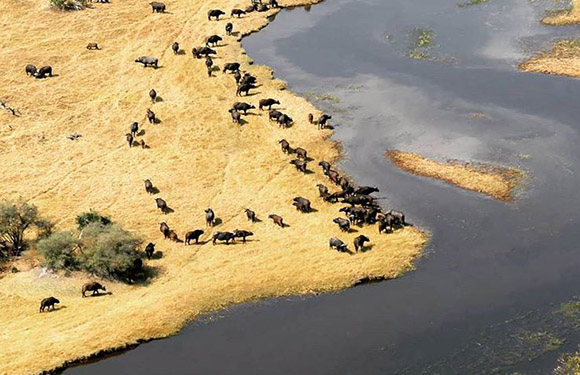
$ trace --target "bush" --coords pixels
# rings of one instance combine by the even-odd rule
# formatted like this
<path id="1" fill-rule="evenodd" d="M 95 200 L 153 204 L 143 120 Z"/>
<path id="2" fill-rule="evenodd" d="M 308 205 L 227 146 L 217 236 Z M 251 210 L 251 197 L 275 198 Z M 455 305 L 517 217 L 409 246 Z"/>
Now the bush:
<path id="1" fill-rule="evenodd" d="M 141 241 L 130 233 L 124 230 L 118 225 L 105 225 L 98 223 L 91 223 L 83 230 L 82 248 L 82 252 L 78 258 L 82 268 L 89 272 L 101 277 L 121 279 L 127 277 L 133 267 L 135 259 L 140 257 L 136 249 L 140 245 Z"/>
<path id="2" fill-rule="evenodd" d="M 87 7 L 89 1 L 87 0 L 50 0 L 50 2 L 51 6 L 60 10 L 70 11 L 75 10 L 81 10 Z"/>
<path id="3" fill-rule="evenodd" d="M 44 259 L 42 265 L 48 268 L 58 270 L 58 269 L 75 270 L 79 268 L 79 263 L 75 254 L 79 249 L 80 241 L 74 237 L 73 232 L 60 232 L 52 235 L 47 238 L 40 241 L 37 246 Z"/>
<path id="4" fill-rule="evenodd" d="M 11 256 L 18 256 L 25 247 L 24 235 L 27 230 L 35 226 L 42 230 L 53 226 L 51 223 L 39 217 L 38 211 L 36 206 L 27 203 L 23 201 L 19 201 L 15 203 L 6 201 L 0 203 L 0 259 L 6 259 Z"/>
<path id="5" fill-rule="evenodd" d="M 99 223 L 103 225 L 108 225 L 112 223 L 110 217 L 101 215 L 95 211 L 91 210 L 88 212 L 82 213 L 76 217 L 76 221 L 78 229 L 81 230 L 91 223 Z"/>
<path id="6" fill-rule="evenodd" d="M 122 228 L 117 224 L 103 224 L 99 222 L 92 222 L 84 227 L 78 240 L 73 232 L 58 232 L 39 242 L 38 247 L 45 259 L 43 264 L 47 267 L 54 270 L 84 270 L 99 277 L 123 280 L 129 280 L 134 278 L 136 271 L 140 273 L 141 269 L 135 269 L 134 263 L 140 256 L 136 249 L 141 244 L 141 240 Z"/>

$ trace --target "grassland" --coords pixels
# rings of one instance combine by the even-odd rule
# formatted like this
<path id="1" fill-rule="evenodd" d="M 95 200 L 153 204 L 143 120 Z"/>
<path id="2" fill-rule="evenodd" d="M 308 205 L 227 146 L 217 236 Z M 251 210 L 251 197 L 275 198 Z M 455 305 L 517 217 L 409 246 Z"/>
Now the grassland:
<path id="1" fill-rule="evenodd" d="M 557 26 L 573 25 L 580 23 L 580 0 L 571 0 L 571 6 L 569 9 L 559 10 L 553 13 L 542 19 L 542 23 L 546 25 Z"/>
<path id="2" fill-rule="evenodd" d="M 464 189 L 484 194 L 498 200 L 509 202 L 513 201 L 514 195 L 514 191 L 524 178 L 526 174 L 516 169 L 496 166 L 454 161 L 448 161 L 442 162 L 428 159 L 415 153 L 404 152 L 395 150 L 388 150 L 386 155 L 395 165 L 404 170 L 417 175 L 433 178 L 446 182 Z"/>
<path id="3" fill-rule="evenodd" d="M 0 198 L 15 199 L 20 197 L 37 205 L 42 213 L 56 221 L 60 229 L 72 228 L 75 215 L 91 208 L 108 215 L 128 229 L 157 244 L 164 257 L 148 262 L 158 275 L 146 285 L 128 285 L 103 281 L 112 294 L 96 298 L 81 299 L 79 287 L 91 277 L 82 273 L 67 275 L 45 273 L 39 266 L 33 250 L 16 263 L 19 273 L 5 273 L 0 279 L 0 375 L 35 374 L 107 350 L 173 334 L 196 316 L 237 303 L 275 296 L 340 290 L 366 278 L 394 278 L 411 269 L 426 240 L 426 234 L 413 227 L 378 237 L 375 227 L 358 228 L 358 233 L 343 235 L 332 221 L 339 207 L 318 200 L 315 184 L 328 182 L 315 165 L 320 160 L 337 161 L 340 147 L 327 139 L 331 134 L 307 123 L 306 113 L 318 111 L 309 103 L 286 89 L 267 67 L 252 65 L 237 39 L 267 25 L 267 17 L 278 10 L 253 14 L 233 20 L 237 36 L 227 37 L 218 49 L 217 66 L 237 60 L 262 83 L 254 96 L 243 99 L 256 105 L 260 98 L 278 97 L 283 111 L 295 119 L 295 126 L 281 130 L 256 110 L 243 126 L 232 124 L 228 110 L 237 99 L 233 77 L 217 72 L 209 79 L 202 60 L 193 60 L 190 54 L 174 56 L 169 47 L 176 40 L 186 52 L 212 34 L 222 34 L 229 15 L 219 22 L 207 20 L 207 11 L 213 8 L 230 9 L 247 5 L 237 0 L 170 0 L 167 14 L 154 14 L 146 3 L 135 0 L 116 1 L 79 12 L 65 13 L 49 11 L 46 0 L 8 0 L 0 17 L 2 28 L 0 76 L 0 99 L 19 111 L 20 117 L 0 111 Z M 185 231 L 204 227 L 203 210 L 210 205 L 222 222 L 216 230 L 250 229 L 256 234 L 247 244 L 190 246 L 163 241 L 157 225 L 164 220 L 182 236 Z M 314 160 L 310 167 L 315 173 L 304 175 L 296 171 L 277 144 L 281 137 L 308 150 Z M 328 250 L 328 237 L 337 236 L 349 243 L 362 232 L 371 238 L 372 250 L 351 256 Z M 124 136 L 133 120 L 141 123 L 149 149 L 129 148 Z M 143 179 L 150 178 L 174 212 L 165 216 L 156 210 L 153 197 L 144 192 Z M 52 65 L 57 76 L 43 80 L 25 76 L 25 64 Z M 309 198 L 318 212 L 299 214 L 290 203 L 295 195 Z M 52 295 L 62 300 L 56 312 L 38 314 L 39 300 Z M 160 60 L 160 69 L 144 68 L 132 61 L 140 55 L 156 55 Z M 271 213 L 282 215 L 290 226 L 281 230 L 266 218 Z M 243 208 L 252 208 L 263 221 L 252 225 L 245 219 Z M 156 125 L 145 124 L 145 110 L 151 107 L 162 122 Z M 154 87 L 163 99 L 152 105 L 146 93 Z M 282 5 L 304 5 L 311 0 L 283 0 Z M 102 49 L 90 52 L 84 48 L 88 42 L 98 42 Z M 83 134 L 77 141 L 68 140 L 69 133 Z M 213 230 L 206 229 L 205 241 Z"/>

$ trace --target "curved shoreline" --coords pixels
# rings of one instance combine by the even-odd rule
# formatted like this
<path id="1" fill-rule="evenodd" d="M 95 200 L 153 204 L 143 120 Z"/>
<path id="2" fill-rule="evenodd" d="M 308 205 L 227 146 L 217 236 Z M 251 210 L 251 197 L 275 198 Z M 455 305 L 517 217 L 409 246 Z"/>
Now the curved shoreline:
<path id="1" fill-rule="evenodd" d="M 197 14 L 182 16 L 190 5 L 175 3 L 166 18 L 139 20 L 130 4 L 96 5 L 96 10 L 110 24 L 124 17 L 134 20 L 125 27 L 136 29 L 134 37 L 150 37 L 149 45 L 162 44 L 162 68 L 155 72 L 135 68 L 126 59 L 143 50 L 103 43 L 102 59 L 83 52 L 73 58 L 61 57 L 60 77 L 45 82 L 40 94 L 57 99 L 58 114 L 49 106 L 35 107 L 39 100 L 31 91 L 39 81 L 24 81 L 18 74 L 20 60 L 3 83 L 16 89 L 12 99 L 25 115 L 11 120 L 15 133 L 0 133 L 0 141 L 13 142 L 13 149 L 3 151 L 4 163 L 33 157 L 41 160 L 3 177 L 15 182 L 0 194 L 11 196 L 19 193 L 59 220 L 60 227 L 68 227 L 78 210 L 88 206 L 107 213 L 127 227 L 138 231 L 161 246 L 165 256 L 151 264 L 160 274 L 147 286 L 130 286 L 108 282 L 114 294 L 106 298 L 79 300 L 77 288 L 87 277 L 79 273 L 70 277 L 42 276 L 37 268 L 0 278 L 0 307 L 7 316 L 0 328 L 18 346 L 11 347 L 0 367 L 1 374 L 36 373 L 57 373 L 70 366 L 124 351 L 148 341 L 168 337 L 202 314 L 217 311 L 231 305 L 274 297 L 336 291 L 377 279 L 391 279 L 409 271 L 427 241 L 427 234 L 412 226 L 392 235 L 377 237 L 375 226 L 358 229 L 368 235 L 376 246 L 370 251 L 350 257 L 326 249 L 329 236 L 336 235 L 350 242 L 353 236 L 342 235 L 331 221 L 339 207 L 322 202 L 315 192 L 315 182 L 328 183 L 319 172 L 302 178 L 278 150 L 276 141 L 281 135 L 306 148 L 317 160 L 337 161 L 341 155 L 339 142 L 327 140 L 333 133 L 314 129 L 302 116 L 316 108 L 284 87 L 268 67 L 254 65 L 241 47 L 240 39 L 268 25 L 267 17 L 281 10 L 241 18 L 238 41 L 219 50 L 217 65 L 234 58 L 259 79 L 261 95 L 276 94 L 298 124 L 282 132 L 269 128 L 263 117 L 248 116 L 249 125 L 239 128 L 224 113 L 233 99 L 231 77 L 218 73 L 210 82 L 196 60 L 192 76 L 191 57 L 171 57 L 166 50 L 172 37 L 163 33 L 176 29 L 171 17 L 183 16 L 183 29 L 178 35 L 187 49 L 205 35 L 220 32 L 226 22 L 204 23 L 205 8 L 213 6 L 228 10 L 236 4 L 232 1 L 202 5 Z M 190 217 L 208 205 L 217 206 L 224 230 L 238 226 L 251 229 L 238 209 L 250 203 L 265 221 L 256 227 L 257 239 L 245 245 L 188 247 L 161 242 L 156 223 L 166 219 L 182 233 L 193 225 Z M 132 116 L 138 116 L 148 105 L 142 94 L 153 83 L 165 100 L 153 106 L 164 122 L 159 127 L 147 128 L 148 154 L 132 151 L 107 138 Z M 140 193 L 142 177 L 151 176 L 178 211 L 167 218 L 154 211 L 149 197 Z M 72 32 L 71 25 L 93 22 L 89 12 L 74 14 L 51 13 L 37 28 L 48 26 Z M 35 310 L 38 297 L 57 293 L 65 307 L 47 315 L 29 314 Z M 318 213 L 309 214 L 307 221 L 286 201 L 299 193 L 311 199 Z M 97 69 L 104 59 L 120 78 L 103 77 L 103 83 L 91 86 L 91 69 Z M 74 144 L 60 141 L 63 132 L 82 128 L 86 142 L 76 149 Z M 265 218 L 271 209 L 281 213 L 292 226 L 282 233 Z M 202 155 L 182 155 L 181 150 L 195 150 L 196 143 L 216 137 L 228 138 L 203 150 Z M 21 140 L 29 139 L 36 130 L 49 140 L 25 154 Z M 197 180 L 179 179 L 181 171 L 198 162 L 207 169 L 198 168 Z M 290 236 L 308 232 L 308 240 L 318 244 L 312 252 L 308 243 L 288 242 Z M 86 43 L 82 40 L 75 45 L 57 45 L 39 60 Z M 280 1 L 283 6 L 307 6 L 320 1 Z M 96 114 L 100 127 L 82 127 L 87 117 Z M 23 55 L 18 46 L 7 49 L 7 56 Z M 40 170 L 46 172 L 30 185 L 29 178 Z M 18 26 L 6 38 L 17 43 Z M 156 35 L 148 31 L 148 22 L 156 22 Z M 101 192 L 92 188 L 106 184 L 111 191 Z M 92 105 L 92 91 L 99 92 L 99 101 Z M 28 2 L 15 10 L 28 14 Z M 163 138 L 168 133 L 181 135 L 174 140 Z M 36 348 L 27 352 L 20 351 L 18 345 Z M 298 179 L 309 188 L 297 187 L 293 180 Z M 204 138 L 193 138 L 194 132 L 202 133 Z M 42 337 L 58 338 L 58 344 Z M 252 192 L 243 191 L 249 182 Z M 121 8 L 119 16 L 111 7 Z M 198 110 L 190 102 L 204 107 Z M 194 199 L 187 194 L 195 190 Z M 208 81 L 212 88 L 203 89 Z"/>

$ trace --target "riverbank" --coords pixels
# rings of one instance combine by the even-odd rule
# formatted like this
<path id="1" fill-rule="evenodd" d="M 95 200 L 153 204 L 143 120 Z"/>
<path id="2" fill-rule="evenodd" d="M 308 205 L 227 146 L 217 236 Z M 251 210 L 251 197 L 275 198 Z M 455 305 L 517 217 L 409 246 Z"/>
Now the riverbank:
<path id="1" fill-rule="evenodd" d="M 569 9 L 554 12 L 554 14 L 548 16 L 542 19 L 542 23 L 546 25 L 555 26 L 561 26 L 572 25 L 580 23 L 580 0 L 571 0 L 571 4 Z"/>
<path id="2" fill-rule="evenodd" d="M 2 171 L 0 197 L 14 199 L 20 197 L 35 204 L 62 229 L 72 228 L 75 215 L 92 208 L 107 215 L 156 244 L 163 257 L 148 262 L 158 275 L 146 285 L 127 285 L 103 281 L 112 294 L 96 298 L 80 298 L 80 286 L 90 278 L 84 274 L 65 275 L 46 274 L 32 262 L 18 265 L 20 272 L 3 275 L 0 281 L 0 344 L 3 348 L 0 374 L 29 374 L 54 369 L 70 361 L 176 333 L 187 322 L 200 315 L 237 303 L 278 296 L 334 291 L 352 286 L 361 280 L 397 277 L 411 269 L 428 236 L 414 226 L 378 237 L 376 227 L 357 228 L 358 232 L 344 235 L 332 221 L 340 207 L 319 200 L 316 183 L 329 183 L 316 166 L 319 160 L 335 162 L 340 158 L 339 146 L 328 139 L 330 130 L 320 131 L 307 122 L 306 113 L 318 111 L 309 103 L 286 89 L 267 67 L 254 66 L 237 39 L 268 25 L 267 17 L 277 12 L 251 13 L 240 19 L 207 20 L 207 10 L 217 7 L 227 12 L 243 5 L 235 1 L 170 2 L 166 14 L 152 13 L 150 7 L 135 0 L 94 5 L 94 9 L 73 13 L 47 11 L 45 1 L 11 1 L 0 18 L 4 28 L 3 54 L 9 63 L 1 67 L 2 99 L 20 112 L 19 118 L 0 112 L 0 164 Z M 211 34 L 225 35 L 224 25 L 232 20 L 236 35 L 224 38 L 214 62 L 217 66 L 236 61 L 259 79 L 256 95 L 241 99 L 235 96 L 235 82 L 231 75 L 216 72 L 208 79 L 203 60 L 193 60 L 188 52 Z M 164 241 L 157 227 L 164 220 L 182 236 L 188 229 L 204 228 L 206 241 L 214 229 L 205 228 L 203 209 L 212 206 L 221 222 L 215 230 L 247 229 L 256 233 L 247 244 L 187 246 Z M 269 96 L 281 100 L 281 110 L 295 119 L 295 126 L 281 130 L 256 109 L 243 126 L 232 124 L 228 110 L 236 100 L 252 103 Z M 282 138 L 309 151 L 311 174 L 299 174 L 279 148 L 278 140 Z M 359 233 L 371 237 L 371 250 L 351 256 L 328 249 L 328 237 L 338 236 L 350 245 Z M 149 149 L 128 148 L 124 136 L 133 120 L 141 123 Z M 153 197 L 144 192 L 143 179 L 150 178 L 174 212 L 163 216 L 156 209 Z M 24 76 L 25 64 L 52 65 L 56 76 L 43 80 Z M 310 198 L 317 212 L 301 215 L 291 204 L 294 196 Z M 50 313 L 38 314 L 39 300 L 51 295 L 61 300 L 60 308 Z M 132 61 L 143 54 L 160 58 L 160 69 L 145 69 Z M 283 216 L 289 227 L 281 229 L 266 218 L 271 212 Z M 156 125 L 146 125 L 145 110 L 150 107 L 162 122 Z M 242 210 L 252 208 L 263 222 L 249 224 Z M 168 47 L 177 40 L 186 55 L 174 55 Z M 152 105 L 147 94 L 154 87 L 162 99 Z M 306 5 L 317 1 L 279 1 L 284 6 Z M 102 49 L 88 52 L 85 45 L 96 41 Z M 66 138 L 75 131 L 83 136 L 77 141 Z"/>
<path id="3" fill-rule="evenodd" d="M 510 202 L 514 200 L 514 191 L 520 184 L 525 177 L 524 173 L 516 169 L 490 165 L 456 161 L 448 161 L 442 162 L 428 159 L 418 154 L 394 150 L 390 150 L 386 152 L 386 157 L 402 170 L 421 176 L 437 179 L 448 183 L 466 190 L 472 191 L 486 195 L 501 201 Z"/>

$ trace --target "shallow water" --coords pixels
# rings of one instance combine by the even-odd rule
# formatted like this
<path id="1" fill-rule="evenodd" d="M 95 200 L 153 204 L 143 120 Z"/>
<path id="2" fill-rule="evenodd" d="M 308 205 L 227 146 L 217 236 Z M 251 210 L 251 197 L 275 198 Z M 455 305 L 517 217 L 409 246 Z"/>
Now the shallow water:
<path id="1" fill-rule="evenodd" d="M 547 374 L 554 366 L 559 352 L 574 350 L 580 341 L 574 327 L 553 318 L 559 304 L 579 294 L 580 191 L 580 128 L 576 111 L 580 88 L 579 80 L 518 72 L 514 66 L 529 50 L 546 46 L 553 38 L 576 33 L 576 28 L 546 28 L 537 23 L 545 8 L 554 7 L 553 1 L 493 0 L 485 4 L 460 9 L 453 0 L 330 0 L 306 10 L 300 8 L 280 13 L 269 27 L 245 39 L 244 46 L 257 63 L 269 65 L 294 91 L 309 96 L 327 92 L 340 100 L 315 103 L 332 114 L 337 130 L 334 138 L 344 143 L 345 157 L 340 167 L 362 184 L 378 186 L 387 198 L 384 205 L 404 210 L 410 221 L 433 232 L 427 256 L 418 262 L 417 270 L 399 279 L 315 297 L 282 299 L 233 307 L 216 318 L 193 323 L 173 338 L 152 342 L 120 356 L 67 370 L 65 374 L 158 374 L 162 373 L 237 374 Z M 384 150 L 392 148 L 417 152 L 430 157 L 483 161 L 521 167 L 531 175 L 515 204 L 506 204 L 435 181 L 401 172 L 384 159 Z M 407 57 L 416 28 L 433 30 L 434 46 L 427 51 L 431 60 L 415 60 Z M 547 331 L 565 340 L 560 349 L 545 354 L 545 347 L 529 339 L 531 333 Z M 472 119 L 471 113 L 485 113 L 486 119 Z"/>

